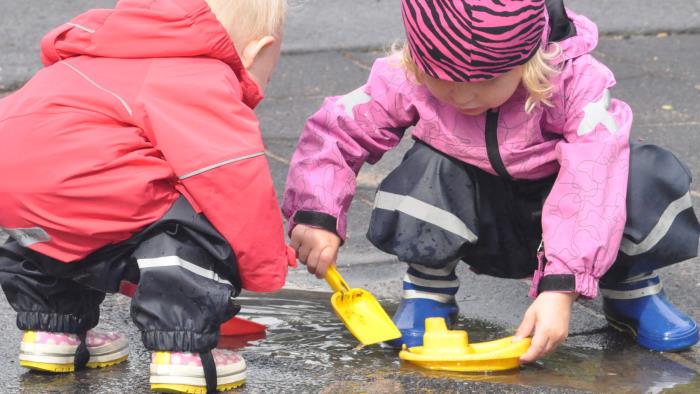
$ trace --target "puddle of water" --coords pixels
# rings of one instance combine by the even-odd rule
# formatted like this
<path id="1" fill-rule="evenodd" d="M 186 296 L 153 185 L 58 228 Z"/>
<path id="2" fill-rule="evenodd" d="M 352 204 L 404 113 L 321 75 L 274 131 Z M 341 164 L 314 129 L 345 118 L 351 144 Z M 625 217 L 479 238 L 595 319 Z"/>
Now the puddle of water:
<path id="1" fill-rule="evenodd" d="M 409 375 L 423 379 L 450 380 L 460 382 L 506 384 L 536 388 L 540 387 L 606 392 L 612 391 L 642 393 L 679 392 L 700 392 L 700 379 L 697 372 L 656 353 L 646 351 L 627 342 L 603 351 L 562 346 L 555 354 L 513 373 L 479 375 L 425 370 L 405 362 L 400 362 L 396 351 L 375 346 L 356 349 L 358 343 L 334 314 L 329 302 L 330 294 L 286 290 L 275 294 L 238 298 L 243 307 L 241 316 L 268 326 L 267 337 L 240 339 L 222 338 L 220 346 L 238 348 L 249 363 L 249 378 L 245 390 L 254 392 L 280 386 L 296 390 L 357 392 L 369 390 L 367 385 L 379 379 L 384 387 L 401 387 L 401 380 Z M 475 342 L 492 340 L 509 335 L 504 329 L 476 320 L 461 319 L 457 326 L 468 328 L 470 339 Z M 396 306 L 383 303 L 391 315 Z"/>
<path id="2" fill-rule="evenodd" d="M 688 368 L 657 353 L 645 351 L 628 341 L 607 345 L 605 351 L 563 347 L 543 361 L 512 373 L 481 375 L 426 370 L 400 361 L 396 351 L 375 346 L 356 349 L 358 343 L 334 314 L 330 305 L 330 294 L 296 291 L 284 291 L 270 295 L 250 295 L 240 298 L 244 316 L 268 326 L 267 336 L 222 337 L 220 346 L 239 349 L 249 365 L 247 384 L 234 393 L 334 393 L 501 392 L 557 393 L 582 391 L 628 393 L 700 393 L 700 379 L 691 361 Z M 0 327 L 5 329 L 7 339 L 0 348 L 7 357 L 0 362 L 2 392 L 37 393 L 98 393 L 149 392 L 148 375 L 150 353 L 140 345 L 140 334 L 131 322 L 129 314 L 129 300 L 124 297 L 111 297 L 103 308 L 107 329 L 115 329 L 126 334 L 131 344 L 129 362 L 105 369 L 81 371 L 75 374 L 50 375 L 28 372 L 18 366 L 14 357 L 20 333 L 14 327 L 14 320 L 8 317 L 0 320 Z M 480 321 L 462 318 L 457 324 L 468 329 L 472 341 L 481 342 L 509 335 L 505 329 Z M 390 314 L 396 306 L 384 302 Z"/>
<path id="3" fill-rule="evenodd" d="M 378 346 L 357 348 L 358 343 L 333 312 L 329 300 L 331 295 L 326 293 L 285 291 L 274 296 L 258 297 L 241 297 L 237 299 L 243 307 L 240 316 L 268 326 L 266 338 L 247 342 L 249 346 L 241 350 L 243 354 L 255 353 L 256 357 L 264 356 L 279 359 L 291 359 L 299 364 L 316 366 L 320 370 L 331 370 L 338 367 L 381 367 L 396 360 L 394 354 Z M 225 346 L 228 339 L 223 339 L 220 345 Z"/>

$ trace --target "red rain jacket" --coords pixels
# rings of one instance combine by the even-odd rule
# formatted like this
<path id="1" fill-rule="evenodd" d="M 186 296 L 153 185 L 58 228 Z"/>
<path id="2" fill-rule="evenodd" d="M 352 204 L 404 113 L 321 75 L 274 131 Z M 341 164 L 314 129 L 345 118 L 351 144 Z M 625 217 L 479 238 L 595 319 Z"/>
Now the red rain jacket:
<path id="1" fill-rule="evenodd" d="M 203 0 L 121 0 L 114 9 L 91 10 L 50 32 L 41 42 L 44 68 L 19 91 L 0 100 L 0 228 L 29 248 L 67 263 L 76 261 L 106 245 L 122 242 L 163 215 L 182 193 L 197 210 L 203 212 L 235 250 L 244 289 L 270 292 L 284 285 L 288 264 L 294 261 L 284 242 L 283 224 L 264 151 L 261 133 L 253 109 L 262 97 L 256 84 L 249 78 L 229 36 Z"/>

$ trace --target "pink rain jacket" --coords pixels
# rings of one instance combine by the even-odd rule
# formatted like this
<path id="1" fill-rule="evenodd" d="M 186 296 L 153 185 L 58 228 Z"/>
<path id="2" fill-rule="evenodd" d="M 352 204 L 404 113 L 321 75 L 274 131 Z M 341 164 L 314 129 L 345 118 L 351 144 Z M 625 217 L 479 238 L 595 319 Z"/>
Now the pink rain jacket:
<path id="1" fill-rule="evenodd" d="M 184 195 L 194 207 L 205 215 L 235 250 L 244 289 L 270 292 L 284 285 L 288 262 L 281 216 L 270 175 L 258 123 L 253 109 L 262 97 L 259 89 L 247 74 L 228 34 L 203 0 L 121 0 L 114 9 L 91 10 L 50 32 L 41 42 L 42 60 L 46 67 L 17 92 L 0 102 L 0 227 L 25 246 L 66 263 L 76 261 L 106 245 L 120 242 L 162 217 L 180 195 Z"/>
<path id="2" fill-rule="evenodd" d="M 598 280 L 610 267 L 617 255 L 626 219 L 626 196 L 629 156 L 629 136 L 632 120 L 631 110 L 625 103 L 611 98 L 609 90 L 615 83 L 613 73 L 589 54 L 597 44 L 597 28 L 592 22 L 569 11 L 577 30 L 577 35 L 560 42 L 563 53 L 559 61 L 563 71 L 554 81 L 553 107 L 539 106 L 530 114 L 524 112 L 527 92 L 521 87 L 499 110 L 498 138 L 501 157 L 509 173 L 516 179 L 539 179 L 557 173 L 556 181 L 543 209 L 543 234 L 547 263 L 542 274 L 574 274 L 576 283 L 576 291 L 585 297 L 595 297 Z M 292 161 L 284 197 L 283 212 L 290 221 L 290 230 L 295 224 L 292 217 L 300 210 L 321 212 L 337 217 L 337 233 L 344 238 L 346 230 L 346 214 L 355 190 L 355 177 L 364 162 L 376 163 L 384 153 L 398 144 L 405 130 L 412 125 L 414 137 L 450 156 L 496 175 L 488 159 L 485 138 L 485 116 L 467 116 L 432 97 L 426 88 L 408 78 L 394 57 L 376 60 L 366 85 L 344 96 L 327 98 L 321 110 L 308 120 Z M 540 272 L 533 281 L 533 289 L 537 288 Z"/>

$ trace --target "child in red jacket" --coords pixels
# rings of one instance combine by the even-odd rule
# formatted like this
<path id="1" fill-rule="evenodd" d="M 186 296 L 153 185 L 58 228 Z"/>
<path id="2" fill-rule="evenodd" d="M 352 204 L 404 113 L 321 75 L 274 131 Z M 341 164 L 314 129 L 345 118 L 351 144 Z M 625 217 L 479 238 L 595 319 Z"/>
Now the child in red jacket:
<path id="1" fill-rule="evenodd" d="M 125 338 L 117 334 L 100 334 L 90 331 L 98 323 L 99 306 L 107 292 L 116 292 L 122 279 L 140 283 L 130 309 L 146 347 L 154 352 L 151 373 L 152 388 L 170 390 L 226 389 L 244 383 L 246 363 L 233 352 L 215 349 L 220 325 L 240 309 L 231 300 L 243 289 L 272 292 L 284 284 L 289 258 L 284 241 L 283 226 L 254 110 L 279 57 L 286 0 L 121 0 L 114 9 L 91 10 L 52 31 L 42 41 L 42 59 L 45 65 L 21 90 L 0 101 L 0 231 L 10 237 L 0 248 L 0 282 L 9 301 L 18 314 L 17 325 L 24 332 L 19 363 L 28 368 L 64 373 L 83 367 L 102 367 L 125 361 L 128 351 Z"/>

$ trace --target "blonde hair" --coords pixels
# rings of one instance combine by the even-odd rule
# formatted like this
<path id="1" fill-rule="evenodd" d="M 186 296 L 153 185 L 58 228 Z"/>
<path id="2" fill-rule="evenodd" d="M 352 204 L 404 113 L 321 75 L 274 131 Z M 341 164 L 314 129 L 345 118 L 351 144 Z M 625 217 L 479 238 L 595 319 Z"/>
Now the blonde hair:
<path id="1" fill-rule="evenodd" d="M 550 107 L 554 106 L 550 99 L 553 92 L 553 85 L 551 81 L 553 76 L 559 73 L 559 69 L 551 62 L 561 54 L 561 50 L 559 46 L 555 44 L 551 44 L 549 50 L 545 50 L 540 48 L 530 60 L 524 64 L 522 83 L 528 92 L 528 97 L 525 104 L 525 111 L 530 114 L 536 106 L 540 104 Z M 393 52 L 399 56 L 399 63 L 409 75 L 413 76 L 418 83 L 422 83 L 424 73 L 415 63 L 412 58 L 408 44 L 404 43 L 403 47 L 399 48 L 395 46 Z"/>
<path id="2" fill-rule="evenodd" d="M 219 21 L 226 29 L 239 50 L 253 40 L 261 38 L 267 35 L 279 36 L 285 17 L 288 5 L 286 0 L 205 0 Z"/>
<path id="3" fill-rule="evenodd" d="M 551 80 L 554 75 L 558 74 L 560 70 L 557 66 L 552 64 L 553 60 L 560 56 L 561 52 L 559 45 L 554 44 L 549 51 L 540 48 L 530 60 L 524 64 L 522 80 L 523 85 L 528 91 L 529 95 L 526 101 L 525 110 L 529 114 L 539 103 L 548 107 L 554 107 L 550 99 L 554 88 Z"/>

